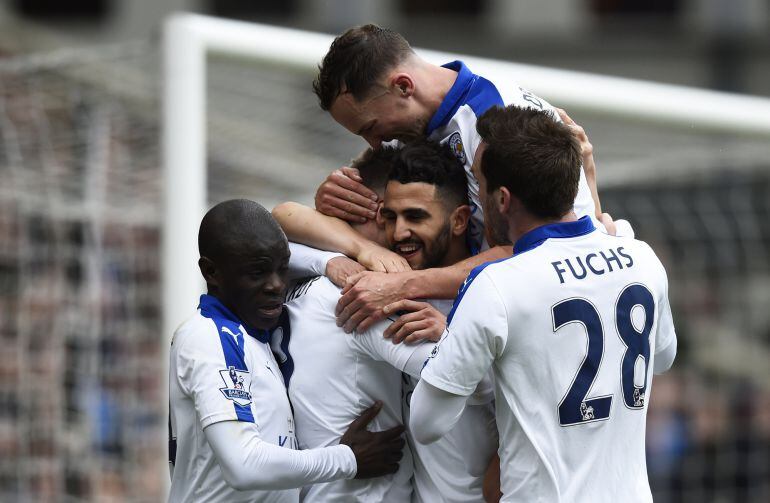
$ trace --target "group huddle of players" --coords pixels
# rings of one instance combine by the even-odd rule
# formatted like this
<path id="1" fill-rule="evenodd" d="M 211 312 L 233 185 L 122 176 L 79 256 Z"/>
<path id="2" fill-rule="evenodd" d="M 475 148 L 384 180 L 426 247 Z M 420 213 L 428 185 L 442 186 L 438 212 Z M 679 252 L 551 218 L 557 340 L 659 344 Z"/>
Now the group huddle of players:
<path id="1" fill-rule="evenodd" d="M 172 481 L 169 501 L 276 501 L 466 502 L 491 501 L 651 501 L 644 454 L 645 421 L 653 374 L 669 369 L 676 353 L 676 338 L 668 302 L 666 273 L 651 248 L 600 211 L 591 146 L 583 130 L 565 114 L 523 89 L 514 96 L 502 96 L 494 85 L 457 61 L 439 67 L 420 59 L 398 33 L 372 25 L 353 28 L 336 38 L 322 62 L 313 88 L 324 111 L 371 146 L 350 165 L 333 172 L 317 191 L 315 208 L 284 202 L 270 213 L 254 201 L 232 200 L 215 205 L 204 217 L 199 232 L 200 269 L 208 286 L 196 313 L 175 332 L 170 355 L 170 450 Z"/>

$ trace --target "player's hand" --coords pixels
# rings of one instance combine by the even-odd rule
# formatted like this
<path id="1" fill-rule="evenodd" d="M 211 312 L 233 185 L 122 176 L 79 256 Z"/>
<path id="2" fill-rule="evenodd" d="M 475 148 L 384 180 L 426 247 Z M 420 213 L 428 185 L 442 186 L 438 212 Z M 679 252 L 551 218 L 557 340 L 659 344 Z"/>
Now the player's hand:
<path id="1" fill-rule="evenodd" d="M 349 222 L 364 222 L 368 219 L 375 218 L 378 198 L 376 194 L 361 183 L 362 179 L 355 168 L 343 167 L 331 173 L 319 187 L 315 196 L 315 206 L 318 211 L 326 215 L 340 218 Z"/>
<path id="2" fill-rule="evenodd" d="M 411 343 L 422 340 L 428 340 L 436 342 L 440 339 L 446 327 L 446 317 L 429 303 L 404 299 L 388 305 L 383 310 L 386 316 L 404 311 L 409 311 L 403 314 L 386 329 L 383 334 L 386 338 L 392 337 L 394 343 Z"/>
<path id="3" fill-rule="evenodd" d="M 588 158 L 593 156 L 593 148 L 583 127 L 576 123 L 566 112 L 566 111 L 560 108 L 555 108 L 563 122 L 569 129 L 577 141 L 581 150 L 581 155 L 584 162 Z"/>
<path id="4" fill-rule="evenodd" d="M 402 293 L 407 277 L 412 272 L 390 273 L 369 272 L 367 271 L 353 276 L 349 279 L 336 308 L 337 325 L 343 328 L 346 333 L 350 333 L 355 330 L 364 331 L 376 322 L 386 318 L 382 308 L 406 296 Z"/>
<path id="5" fill-rule="evenodd" d="M 394 473 L 398 470 L 398 464 L 403 454 L 403 449 L 405 442 L 401 435 L 405 430 L 404 426 L 400 425 L 381 432 L 371 432 L 367 430 L 367 426 L 376 416 L 382 408 L 382 402 L 378 401 L 352 422 L 340 440 L 340 444 L 348 445 L 355 455 L 357 466 L 357 472 L 355 478 L 362 479 L 376 477 Z"/>
<path id="6" fill-rule="evenodd" d="M 500 460 L 498 454 L 495 454 L 490 462 L 484 477 L 483 484 L 483 496 L 486 503 L 498 503 L 503 495 L 500 489 Z"/>
<path id="7" fill-rule="evenodd" d="M 379 272 L 388 272 L 388 273 L 409 271 L 411 268 L 407 260 L 401 256 L 376 244 L 370 246 L 364 247 L 356 258 L 360 264 L 370 271 Z"/>
<path id="8" fill-rule="evenodd" d="M 584 128 L 576 123 L 563 109 L 555 108 L 564 123 L 570 130 L 573 136 L 577 141 L 580 147 L 584 173 L 593 199 L 595 204 L 595 215 L 598 220 L 602 221 L 602 209 L 597 186 L 597 173 L 593 146 L 590 141 Z"/>
<path id="9" fill-rule="evenodd" d="M 603 224 L 608 234 L 615 236 L 617 233 L 616 225 L 613 219 L 609 213 L 602 213 L 599 217 L 599 221 Z"/>
<path id="10" fill-rule="evenodd" d="M 346 284 L 349 278 L 358 273 L 365 271 L 367 269 L 356 261 L 344 256 L 331 258 L 327 263 L 325 271 L 325 276 L 337 286 L 342 289 Z"/>

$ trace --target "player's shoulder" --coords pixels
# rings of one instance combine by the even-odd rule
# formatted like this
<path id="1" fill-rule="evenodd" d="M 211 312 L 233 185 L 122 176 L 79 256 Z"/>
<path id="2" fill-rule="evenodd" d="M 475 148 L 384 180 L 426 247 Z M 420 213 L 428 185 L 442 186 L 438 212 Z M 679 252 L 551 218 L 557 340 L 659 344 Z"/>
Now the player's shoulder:
<path id="1" fill-rule="evenodd" d="M 286 299 L 286 305 L 292 318 L 300 317 L 305 322 L 313 321 L 318 323 L 333 319 L 336 307 L 341 295 L 341 289 L 324 276 L 316 276 L 304 280 L 296 284 L 289 292 Z"/>
<path id="2" fill-rule="evenodd" d="M 178 351 L 183 347 L 188 349 L 198 347 L 203 349 L 207 348 L 213 344 L 218 344 L 219 339 L 218 330 L 215 322 L 210 318 L 203 316 L 200 312 L 196 312 L 178 327 L 172 338 L 172 349 Z"/>
<path id="3" fill-rule="evenodd" d="M 286 298 L 286 304 L 290 306 L 299 305 L 314 301 L 326 301 L 335 300 L 339 298 L 341 290 L 325 276 L 313 276 L 298 281 L 288 292 Z"/>

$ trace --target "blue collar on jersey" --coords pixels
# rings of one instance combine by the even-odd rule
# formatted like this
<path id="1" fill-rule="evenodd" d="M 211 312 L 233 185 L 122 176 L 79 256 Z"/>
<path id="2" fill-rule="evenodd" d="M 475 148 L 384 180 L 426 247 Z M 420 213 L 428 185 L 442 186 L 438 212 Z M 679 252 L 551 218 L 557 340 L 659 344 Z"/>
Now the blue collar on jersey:
<path id="1" fill-rule="evenodd" d="M 514 256 L 532 249 L 536 248 L 549 238 L 567 238 L 581 236 L 592 232 L 595 228 L 589 216 L 585 216 L 576 221 L 543 225 L 526 233 L 517 240 L 513 248 L 513 252 Z"/>
<path id="2" fill-rule="evenodd" d="M 205 317 L 213 319 L 224 319 L 239 325 L 243 325 L 247 333 L 261 342 L 265 343 L 269 343 L 270 339 L 270 332 L 265 330 L 254 329 L 243 322 L 218 299 L 212 295 L 204 294 L 200 296 L 200 303 L 198 307 L 201 311 L 201 314 Z"/>
<path id="3" fill-rule="evenodd" d="M 430 135 L 437 129 L 447 124 L 456 111 L 465 101 L 473 83 L 477 80 L 478 76 L 472 73 L 462 61 L 456 60 L 441 66 L 458 72 L 457 78 L 447 94 L 436 112 L 431 119 L 427 127 L 426 136 Z"/>

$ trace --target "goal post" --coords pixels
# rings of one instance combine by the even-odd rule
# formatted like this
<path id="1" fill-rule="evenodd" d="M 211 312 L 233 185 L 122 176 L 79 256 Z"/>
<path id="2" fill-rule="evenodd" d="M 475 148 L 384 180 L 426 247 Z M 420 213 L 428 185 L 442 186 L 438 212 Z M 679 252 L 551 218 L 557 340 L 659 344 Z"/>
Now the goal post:
<path id="1" fill-rule="evenodd" d="M 197 268 L 197 227 L 206 207 L 206 65 L 209 54 L 222 54 L 271 63 L 283 67 L 293 67 L 312 70 L 322 59 L 334 37 L 330 35 L 191 14 L 176 14 L 167 19 L 164 32 L 163 135 L 165 205 L 164 209 L 162 262 L 164 318 L 163 327 L 165 337 L 169 337 L 175 328 L 189 313 L 203 287 Z M 657 83 L 528 65 L 422 49 L 415 50 L 428 61 L 440 64 L 455 59 L 462 59 L 476 72 L 491 80 L 505 94 L 507 87 L 521 85 L 561 107 L 574 111 L 588 111 L 611 117 L 638 122 L 665 124 L 669 127 L 705 132 L 728 131 L 733 134 L 770 138 L 770 99 Z"/>

